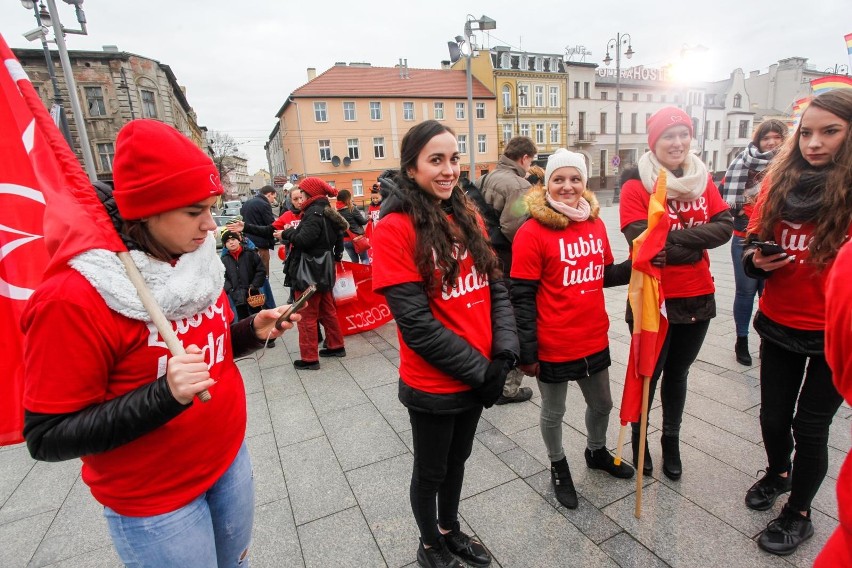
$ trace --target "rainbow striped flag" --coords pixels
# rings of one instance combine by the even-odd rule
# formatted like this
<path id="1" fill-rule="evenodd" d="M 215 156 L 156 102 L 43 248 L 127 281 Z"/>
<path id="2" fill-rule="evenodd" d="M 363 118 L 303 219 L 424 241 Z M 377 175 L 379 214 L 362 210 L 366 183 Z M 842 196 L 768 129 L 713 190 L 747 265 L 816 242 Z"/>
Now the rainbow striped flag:
<path id="1" fill-rule="evenodd" d="M 810 82 L 813 93 L 816 96 L 828 91 L 835 89 L 852 89 L 852 77 L 841 75 L 830 75 L 817 79 L 815 79 Z"/>
<path id="2" fill-rule="evenodd" d="M 845 40 L 847 48 L 848 54 L 852 56 L 852 33 L 845 35 Z"/>

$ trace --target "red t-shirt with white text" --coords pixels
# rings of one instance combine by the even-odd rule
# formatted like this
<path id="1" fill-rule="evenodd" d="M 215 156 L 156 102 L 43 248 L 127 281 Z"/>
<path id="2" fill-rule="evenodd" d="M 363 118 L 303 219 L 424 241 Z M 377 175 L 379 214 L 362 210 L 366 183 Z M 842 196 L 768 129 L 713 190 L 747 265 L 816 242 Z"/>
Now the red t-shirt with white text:
<path id="1" fill-rule="evenodd" d="M 605 309 L 603 289 L 603 270 L 614 261 L 604 224 L 600 219 L 591 219 L 578 223 L 571 223 L 563 230 L 547 228 L 533 218 L 523 224 L 516 234 L 513 244 L 512 278 L 540 281 L 536 299 L 538 352 L 538 360 L 553 363 L 571 361 L 599 352 L 608 346 L 609 319 Z"/>
<path id="2" fill-rule="evenodd" d="M 701 260 L 695 264 L 675 265 L 668 264 L 663 268 L 661 283 L 666 298 L 686 298 L 714 293 L 715 289 L 710 269 L 709 256 L 705 249 Z M 729 208 L 728 204 L 722 199 L 714 183 L 709 179 L 703 194 L 694 200 L 686 202 L 667 200 L 667 209 L 671 223 L 671 232 L 681 230 L 708 223 L 712 217 Z M 648 207 L 651 196 L 640 180 L 630 179 L 621 187 L 620 224 L 622 229 L 633 222 L 647 220 L 648 216 Z"/>
<path id="3" fill-rule="evenodd" d="M 434 317 L 487 358 L 491 358 L 492 333 L 491 326 L 491 303 L 488 277 L 476 271 L 472 257 L 467 251 L 461 251 L 457 257 L 460 267 L 458 282 L 451 290 L 443 289 L 436 269 L 436 287 L 429 299 L 429 305 Z M 422 279 L 415 262 L 415 247 L 416 237 L 410 217 L 401 213 L 394 213 L 384 216 L 374 231 L 373 282 L 373 289 L 380 294 L 384 288 L 405 283 L 420 283 Z M 411 387 L 425 392 L 443 394 L 470 390 L 470 386 L 436 369 L 405 344 L 402 334 L 398 331 L 400 347 L 400 375 L 403 381 Z"/>

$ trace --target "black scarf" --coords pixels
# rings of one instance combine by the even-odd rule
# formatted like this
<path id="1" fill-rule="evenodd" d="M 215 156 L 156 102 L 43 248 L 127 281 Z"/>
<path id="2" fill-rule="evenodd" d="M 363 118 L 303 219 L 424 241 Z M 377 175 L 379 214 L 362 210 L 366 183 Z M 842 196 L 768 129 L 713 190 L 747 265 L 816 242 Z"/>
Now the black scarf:
<path id="1" fill-rule="evenodd" d="M 788 221 L 798 223 L 815 221 L 818 217 L 823 205 L 827 175 L 827 170 L 805 170 L 800 176 L 798 183 L 790 190 L 782 207 L 781 218 Z"/>

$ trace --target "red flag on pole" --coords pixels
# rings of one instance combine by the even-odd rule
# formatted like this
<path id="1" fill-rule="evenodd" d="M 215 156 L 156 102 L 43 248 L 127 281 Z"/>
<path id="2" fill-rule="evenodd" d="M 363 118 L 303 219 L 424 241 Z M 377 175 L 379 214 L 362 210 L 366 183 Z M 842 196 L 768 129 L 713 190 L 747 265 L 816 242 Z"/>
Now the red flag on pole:
<path id="1" fill-rule="evenodd" d="M 641 412 L 642 390 L 642 377 L 648 377 L 652 375 L 667 332 L 668 325 L 665 313 L 664 298 L 660 283 L 662 270 L 650 262 L 664 248 L 670 226 L 670 220 L 666 210 L 666 172 L 661 170 L 655 186 L 655 191 L 649 202 L 647 229 L 633 241 L 632 258 L 632 272 L 628 290 L 628 297 L 634 320 L 628 365 L 624 386 L 620 413 L 621 425 L 639 421 Z"/>
<path id="2" fill-rule="evenodd" d="M 0 176 L 0 322 L 0 342 L 3 346 L 3 355 L 0 359 L 0 446 L 22 442 L 23 412 L 23 371 L 22 367 L 23 339 L 19 324 L 25 303 L 46 274 L 64 265 L 72 257 L 88 249 L 101 248 L 116 252 L 126 250 L 83 170 L 14 55 L 0 34 L 0 57 L 4 61 L 0 73 Z"/>

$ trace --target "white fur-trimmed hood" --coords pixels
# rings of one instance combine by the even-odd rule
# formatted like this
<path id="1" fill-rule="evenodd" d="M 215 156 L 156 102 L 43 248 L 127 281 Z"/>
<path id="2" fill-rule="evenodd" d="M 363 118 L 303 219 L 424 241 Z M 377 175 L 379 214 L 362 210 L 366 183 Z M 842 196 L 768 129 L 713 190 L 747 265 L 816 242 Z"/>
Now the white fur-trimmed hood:
<path id="1" fill-rule="evenodd" d="M 153 296 L 161 308 L 166 318 L 172 321 L 187 318 L 203 310 L 215 302 L 223 290 L 224 282 L 224 266 L 216 253 L 215 239 L 211 233 L 202 246 L 196 251 L 182 255 L 174 265 L 154 259 L 141 251 L 131 251 L 131 255 Z M 96 290 L 111 309 L 129 318 L 146 322 L 151 320 L 144 307 L 118 256 L 111 251 L 95 249 L 84 252 L 69 261 L 69 265 L 83 276 Z"/>

